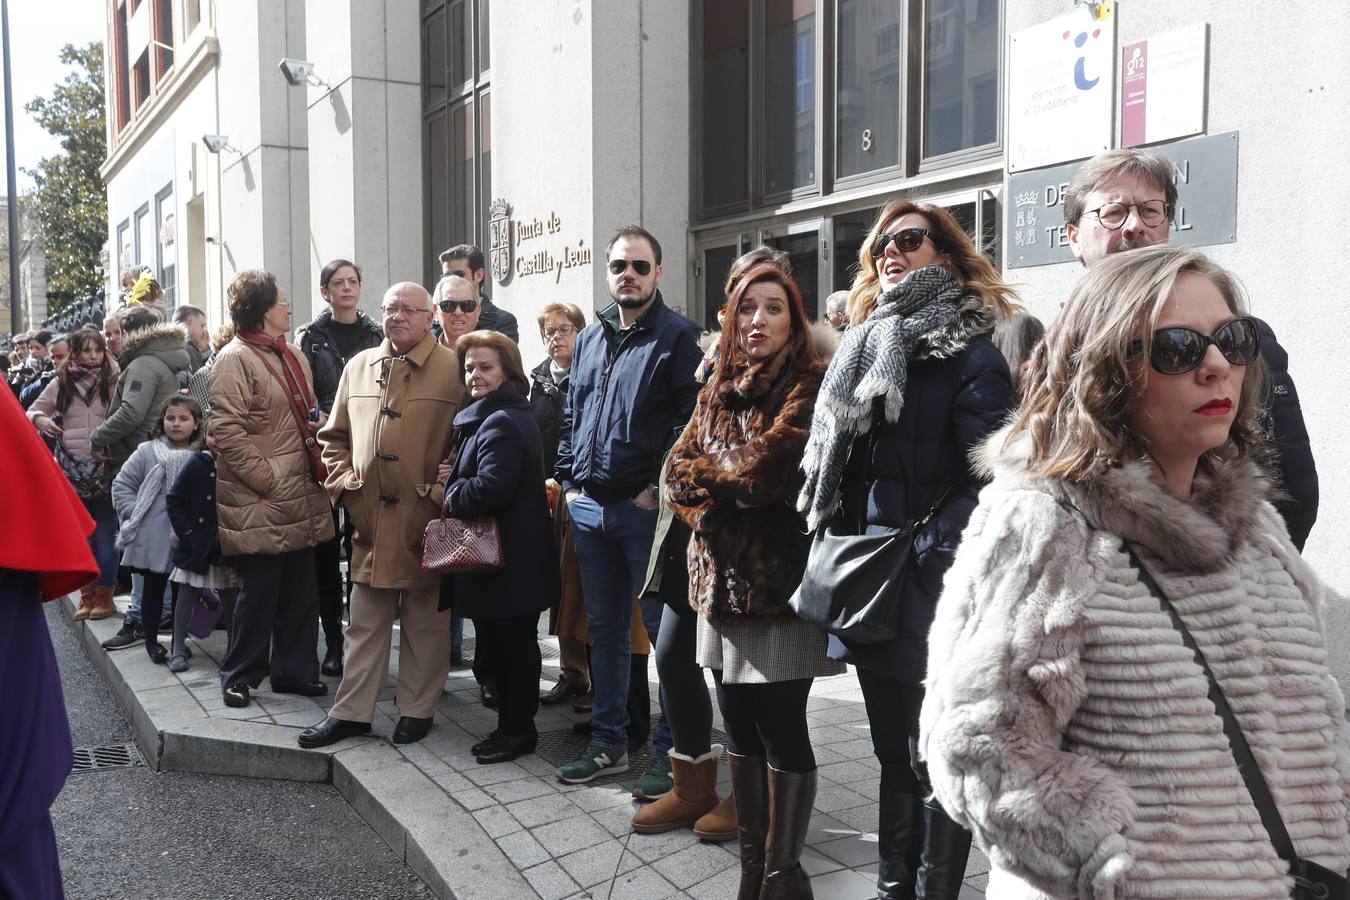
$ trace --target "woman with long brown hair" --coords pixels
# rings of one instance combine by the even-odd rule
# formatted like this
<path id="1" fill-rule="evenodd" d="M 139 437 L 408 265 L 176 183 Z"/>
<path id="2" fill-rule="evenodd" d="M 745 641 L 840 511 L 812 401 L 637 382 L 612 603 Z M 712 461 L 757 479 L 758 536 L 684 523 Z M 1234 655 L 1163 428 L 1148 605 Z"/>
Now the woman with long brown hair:
<path id="1" fill-rule="evenodd" d="M 868 714 L 875 754 L 881 763 L 878 896 L 886 900 L 912 897 L 955 898 L 959 892 L 971 838 L 935 804 L 923 802 L 930 790 L 915 751 L 926 664 L 925 643 L 944 575 L 981 487 L 971 465 L 970 451 L 1001 424 L 1015 402 L 1007 363 L 989 338 L 995 321 L 1012 311 L 1012 292 L 948 211 L 939 206 L 899 199 L 886 204 L 859 252 L 860 270 L 849 297 L 849 324 L 822 384 L 803 461 L 807 481 L 798 501 L 812 528 L 828 524 L 847 533 L 878 535 L 906 532 L 927 521 L 913 540 L 913 552 L 892 591 L 896 625 L 893 637 L 869 643 L 831 637 L 831 657 L 855 663 Z M 833 572 L 811 572 L 812 580 L 831 580 Z"/>
<path id="2" fill-rule="evenodd" d="M 88 541 L 100 571 L 95 583 L 81 587 L 81 603 L 74 620 L 110 618 L 116 611 L 113 599 L 118 563 L 115 541 L 118 520 L 109 494 L 113 472 L 107 461 L 94 455 L 88 435 L 106 419 L 119 373 L 117 362 L 107 350 L 103 334 L 87 326 L 69 335 L 70 354 L 67 363 L 56 370 L 53 377 L 26 414 L 42 434 L 56 441 L 55 457 L 96 525 Z"/>
<path id="3" fill-rule="evenodd" d="M 762 263 L 746 273 L 727 299 L 716 367 L 700 392 L 693 418 L 670 454 L 664 499 L 693 533 L 688 546 L 689 602 L 699 614 L 697 644 L 699 664 L 714 671 L 719 704 L 731 742 L 730 764 L 741 857 L 740 900 L 764 897 L 811 897 L 810 882 L 799 863 L 816 791 L 816 765 L 808 734 L 806 704 L 814 677 L 840 673 L 842 666 L 824 659 L 825 633 L 797 618 L 787 603 L 800 582 L 809 540 L 790 504 L 800 480 L 798 469 L 825 364 L 817 354 L 797 284 L 776 266 Z M 705 768 L 715 786 L 716 759 Z"/>

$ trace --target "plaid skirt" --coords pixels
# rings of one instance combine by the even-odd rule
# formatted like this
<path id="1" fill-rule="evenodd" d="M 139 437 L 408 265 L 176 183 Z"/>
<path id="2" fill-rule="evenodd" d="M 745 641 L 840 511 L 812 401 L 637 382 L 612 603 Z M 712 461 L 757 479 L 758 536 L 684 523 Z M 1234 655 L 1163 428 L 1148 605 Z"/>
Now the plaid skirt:
<path id="1" fill-rule="evenodd" d="M 729 684 L 768 683 L 841 674 L 847 669 L 844 662 L 827 659 L 827 633 L 794 616 L 766 620 L 753 618 L 722 620 L 714 624 L 700 614 L 697 633 L 697 662 L 701 667 L 721 669 L 723 682 Z"/>

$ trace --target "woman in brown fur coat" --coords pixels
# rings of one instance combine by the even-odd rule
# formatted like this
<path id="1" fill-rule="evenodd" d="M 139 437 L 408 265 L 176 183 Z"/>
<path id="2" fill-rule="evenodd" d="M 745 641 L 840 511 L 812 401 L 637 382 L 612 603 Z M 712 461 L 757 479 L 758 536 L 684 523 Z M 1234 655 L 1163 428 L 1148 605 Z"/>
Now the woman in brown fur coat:
<path id="1" fill-rule="evenodd" d="M 690 603 L 699 613 L 698 664 L 714 670 L 718 699 L 731 744 L 730 764 L 742 863 L 740 898 L 811 897 L 809 881 L 799 862 L 815 793 L 815 761 L 808 737 L 806 705 L 813 677 L 839 673 L 843 666 L 825 659 L 826 636 L 793 615 L 787 603 L 801 579 L 810 539 L 791 503 L 800 484 L 798 469 L 825 365 L 817 354 L 797 284 L 773 265 L 752 268 L 728 298 L 716 370 L 700 392 L 693 420 L 670 454 L 665 500 L 693 531 L 688 550 Z"/>

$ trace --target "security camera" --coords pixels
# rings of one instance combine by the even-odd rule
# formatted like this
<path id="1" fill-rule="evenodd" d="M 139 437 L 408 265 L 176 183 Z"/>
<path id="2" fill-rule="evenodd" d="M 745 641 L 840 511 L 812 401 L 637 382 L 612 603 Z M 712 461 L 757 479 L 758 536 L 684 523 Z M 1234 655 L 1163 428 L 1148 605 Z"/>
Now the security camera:
<path id="1" fill-rule="evenodd" d="M 222 150 L 229 149 L 235 149 L 229 144 L 227 136 L 216 134 L 203 134 L 202 141 L 211 154 L 219 154 Z"/>
<path id="2" fill-rule="evenodd" d="M 309 61 L 291 58 L 282 58 L 279 63 L 279 68 L 290 85 L 297 86 L 309 83 L 314 77 L 314 64 Z"/>

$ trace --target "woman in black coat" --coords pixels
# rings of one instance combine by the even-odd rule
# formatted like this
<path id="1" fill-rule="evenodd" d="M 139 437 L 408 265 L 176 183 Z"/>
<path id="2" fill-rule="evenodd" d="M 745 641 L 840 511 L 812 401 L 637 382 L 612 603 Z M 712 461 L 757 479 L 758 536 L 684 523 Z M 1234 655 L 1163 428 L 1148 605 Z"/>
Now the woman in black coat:
<path id="1" fill-rule="evenodd" d="M 943 581 L 981 485 L 971 469 L 970 451 L 1001 424 L 1015 404 L 1008 364 L 990 339 L 995 320 L 1012 312 L 1011 291 L 949 213 L 941 207 L 898 200 L 885 206 L 859 253 L 860 270 L 849 296 L 850 324 L 822 384 L 804 462 L 807 479 L 799 504 L 813 528 L 839 512 L 839 523 L 871 533 L 911 526 L 936 508 L 930 523 L 918 534 L 904 583 L 895 598 L 901 612 L 897 636 L 879 643 L 831 642 L 831 657 L 855 663 L 868 714 L 875 753 L 881 764 L 878 898 L 955 898 L 959 892 L 971 838 L 931 800 L 927 778 L 915 752 L 926 665 L 926 639 Z"/>
<path id="2" fill-rule="evenodd" d="M 559 593 L 559 571 L 543 480 L 542 441 L 525 393 L 529 389 L 518 350 L 511 340 L 496 332 L 476 331 L 463 335 L 456 343 L 460 374 L 471 402 L 454 417 L 462 439 L 446 492 L 446 513 L 457 518 L 491 517 L 497 522 L 506 567 L 495 573 L 453 575 L 451 593 L 456 610 L 473 620 L 479 648 L 486 648 L 493 671 L 486 673 L 498 687 L 498 728 L 471 749 L 481 764 L 505 762 L 534 751 L 537 735 L 533 719 L 538 709 L 541 660 L 537 642 L 538 614 L 552 605 Z"/>

